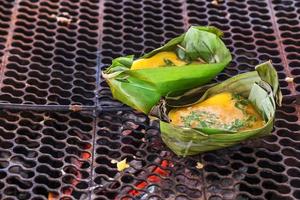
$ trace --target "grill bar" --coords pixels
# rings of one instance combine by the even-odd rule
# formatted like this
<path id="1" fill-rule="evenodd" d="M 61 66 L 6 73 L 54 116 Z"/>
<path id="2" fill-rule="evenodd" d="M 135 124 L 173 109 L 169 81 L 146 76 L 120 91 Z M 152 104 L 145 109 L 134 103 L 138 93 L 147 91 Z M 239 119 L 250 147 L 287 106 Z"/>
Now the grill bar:
<path id="1" fill-rule="evenodd" d="M 271 0 L 268 0 L 267 2 L 271 12 L 271 17 L 274 29 L 276 33 L 278 43 L 281 55 L 282 59 L 283 57 L 285 72 L 287 77 L 293 77 L 292 70 L 290 66 L 289 68 L 290 63 L 288 60 L 288 52 L 285 51 L 285 45 L 283 44 L 284 38 L 281 37 L 278 21 L 279 20 L 276 15 L 274 8 L 274 4 L 272 4 Z M 288 84 L 289 87 L 292 92 L 292 94 L 299 94 L 299 89 L 297 92 L 296 87 L 296 83 L 293 82 Z M 296 104 L 297 116 L 300 116 L 300 106 Z M 298 117 L 298 123 L 300 123 L 300 117 Z"/>
<path id="2" fill-rule="evenodd" d="M 189 21 L 189 19 L 187 9 L 187 4 L 185 0 L 183 0 L 181 1 L 182 5 L 182 10 L 183 20 L 183 24 L 184 30 L 188 30 L 189 26 L 190 26 Z"/>
<path id="3" fill-rule="evenodd" d="M 62 111 L 81 112 L 93 112 L 91 111 L 98 112 L 107 112 L 126 111 L 131 111 L 132 109 L 128 107 L 111 107 L 107 106 L 101 107 L 92 106 L 72 105 L 68 106 L 64 105 L 40 105 L 20 104 L 14 104 L 0 103 L 0 109 L 10 110 L 25 111 L 51 111 Z"/>
<path id="4" fill-rule="evenodd" d="M 267 3 L 270 10 L 270 14 L 272 25 L 276 38 L 277 38 L 276 41 L 278 45 L 278 48 L 280 53 L 280 57 L 282 58 L 284 70 L 287 77 L 291 77 L 291 74 L 290 69 L 288 65 L 287 56 L 286 51 L 285 53 L 283 45 L 282 43 L 283 39 L 281 38 L 280 31 L 277 24 L 277 20 L 275 14 L 273 6 L 272 8 L 272 4 L 271 0 L 267 0 L 266 3 Z M 294 83 L 290 83 L 292 84 L 288 84 L 289 89 L 290 89 L 292 94 L 295 94 L 296 92 Z"/>
<path id="5" fill-rule="evenodd" d="M 107 112 L 126 111 L 130 111 L 133 109 L 132 108 L 125 106 L 117 107 L 119 106 L 95 106 L 75 105 L 77 104 L 71 105 L 44 105 L 24 104 L 3 103 L 0 103 L 0 109 L 15 110 L 22 110 L 43 111 L 62 111 L 83 112 L 90 111 L 103 112 Z M 300 104 L 300 94 L 295 94 L 297 95 L 292 95 L 284 96 L 283 99 L 285 101 L 290 101 L 292 105 L 295 105 L 296 109 Z"/>
<path id="6" fill-rule="evenodd" d="M 4 76 L 4 70 L 8 61 L 8 52 L 11 46 L 12 39 L 13 35 L 14 23 L 10 23 L 9 26 L 7 33 L 6 40 L 4 47 L 3 53 L 1 61 L 0 70 L 0 84 L 2 84 L 3 74 Z M 16 2 L 12 3 L 13 4 L 12 7 L 13 5 L 11 12 L 13 13 L 10 16 L 10 20 L 11 22 L 15 22 L 16 21 L 16 17 L 18 5 L 18 4 L 17 0 Z"/>

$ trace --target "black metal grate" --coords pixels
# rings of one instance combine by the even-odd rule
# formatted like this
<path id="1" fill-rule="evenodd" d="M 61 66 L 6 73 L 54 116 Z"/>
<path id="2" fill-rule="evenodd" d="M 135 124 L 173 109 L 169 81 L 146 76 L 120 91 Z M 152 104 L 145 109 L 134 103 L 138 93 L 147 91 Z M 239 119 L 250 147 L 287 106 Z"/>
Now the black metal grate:
<path id="1" fill-rule="evenodd" d="M 231 199 L 298 199 L 297 190 L 299 190 L 299 185 L 291 184 L 292 178 L 297 171 L 297 165 L 291 172 L 287 164 L 291 162 L 289 156 L 297 154 L 297 146 L 299 146 L 299 112 L 295 106 L 291 105 L 291 102 L 285 102 L 284 106 L 277 112 L 277 117 L 275 131 L 277 133 L 271 136 L 266 139 L 256 148 L 246 145 L 236 148 L 231 152 L 224 154 L 220 152 L 207 154 L 202 157 L 206 166 L 204 170 L 208 189 L 208 196 L 212 199 L 226 199 L 226 194 Z M 284 95 L 288 95 L 295 92 L 292 84 L 288 84 L 285 80 L 286 76 L 290 76 L 290 70 L 286 64 L 286 53 L 282 48 L 279 42 L 279 37 L 276 22 L 272 23 L 274 19 L 273 12 L 270 8 L 270 2 L 266 1 L 250 1 L 231 1 L 217 5 L 213 5 L 209 3 L 198 4 L 193 2 L 188 10 L 191 23 L 199 23 L 207 25 L 207 20 L 202 20 L 198 13 L 202 13 L 207 12 L 209 24 L 218 26 L 226 31 L 225 38 L 226 43 L 231 47 L 234 55 L 234 60 L 232 66 L 226 69 L 224 73 L 228 75 L 220 75 L 217 80 L 222 80 L 232 74 L 238 73 L 253 69 L 253 66 L 264 60 L 271 59 L 279 74 L 281 88 Z M 222 181 L 228 177 L 238 179 L 222 186 Z M 281 1 L 280 4 L 287 4 Z M 221 159 L 221 164 L 217 161 Z M 238 182 L 239 189 L 236 188 Z"/>
<path id="2" fill-rule="evenodd" d="M 51 196 L 55 199 L 152 199 L 202 199 L 213 200 L 246 199 L 291 200 L 300 198 L 300 131 L 299 118 L 300 108 L 291 96 L 299 95 L 299 64 L 300 32 L 299 25 L 300 5 L 298 1 L 290 0 L 226 0 L 220 1 L 202 0 L 51 0 L 10 0 L 0 2 L 0 57 L 1 61 L 0 86 L 0 105 L 7 103 L 23 104 L 24 111 L 0 110 L 0 199 L 47 199 Z M 158 47 L 170 39 L 185 31 L 191 25 L 215 25 L 225 32 L 224 40 L 234 56 L 232 64 L 214 80 L 221 81 L 239 73 L 253 70 L 253 66 L 270 58 L 278 71 L 280 82 L 285 99 L 282 107 L 278 111 L 273 135 L 263 139 L 222 150 L 180 159 L 167 149 L 161 140 L 157 122 L 149 120 L 146 116 L 130 109 L 113 99 L 107 85 L 100 76 L 100 70 L 108 66 L 113 58 L 127 54 L 139 55 Z M 71 104 L 80 104 L 92 111 L 87 113 L 58 112 L 51 111 L 43 112 L 33 111 L 37 109 L 59 109 L 68 110 Z M 129 162 L 131 167 L 119 173 L 115 162 L 125 159 Z M 107 106 L 114 108 L 115 112 L 96 112 Z M 294 83 L 285 82 L 285 77 L 294 77 Z M 71 110 L 80 110 L 79 106 Z"/>
<path id="3" fill-rule="evenodd" d="M 104 67 L 110 64 L 112 59 L 124 55 L 133 54 L 138 56 L 155 48 L 157 48 L 172 38 L 183 32 L 186 28 L 183 21 L 181 3 L 174 1 L 151 1 L 153 0 L 137 1 L 126 0 L 124 1 L 104 1 L 103 10 L 103 32 L 101 46 L 101 63 Z M 114 106 L 121 106 L 118 102 L 113 101 L 109 90 L 106 83 L 102 80 L 101 85 L 100 96 L 99 101 L 102 106 L 110 105 L 114 102 Z"/>
<path id="4" fill-rule="evenodd" d="M 0 101 L 13 103 L 38 104 L 59 104 L 64 105 L 75 104 L 93 105 L 95 101 L 96 73 L 98 42 L 98 1 L 45 1 L 15 1 L 14 13 L 11 17 L 11 22 L 10 32 L 7 38 L 8 45 L 6 49 L 9 53 L 2 59 L 3 67 L 3 73 L 1 81 L 1 90 Z"/>
<path id="5" fill-rule="evenodd" d="M 298 92 L 300 92 L 299 83 L 300 85 L 299 72 L 299 63 L 300 55 L 299 57 L 300 37 L 300 30 L 299 25 L 300 25 L 299 21 L 300 11 L 300 1 L 293 1 L 289 0 L 283 2 L 277 0 L 273 0 L 271 5 L 274 11 L 273 14 L 275 15 L 274 18 L 275 21 L 279 30 L 279 35 L 282 39 L 281 47 L 283 52 L 284 51 L 286 55 L 284 59 L 285 59 L 285 64 L 289 66 L 288 71 L 289 75 L 295 77 L 295 85 L 293 85 L 294 89 Z"/>
<path id="6" fill-rule="evenodd" d="M 132 111 L 130 112 L 121 112 L 109 114 L 103 114 L 99 116 L 97 124 L 96 144 L 95 149 L 95 170 L 94 183 L 97 187 L 94 191 L 95 199 L 132 199 L 130 195 L 134 190 L 140 194 L 134 196 L 138 199 L 188 199 L 199 199 L 204 198 L 203 184 L 202 180 L 203 172 L 195 168 L 199 156 L 188 158 L 182 158 L 176 157 L 166 148 L 161 140 L 157 123 L 149 121 L 148 117 Z M 124 172 L 117 171 L 116 164 L 112 164 L 111 160 L 123 160 L 125 157 L 129 163 L 131 167 Z M 161 169 L 165 173 L 157 173 L 157 168 Z M 168 165 L 161 165 L 167 160 Z M 145 187 L 140 186 L 145 183 Z"/>
<path id="7" fill-rule="evenodd" d="M 0 199 L 47 199 L 50 191 L 55 196 L 62 196 L 71 193 L 75 199 L 84 198 L 88 198 L 89 181 L 91 177 L 92 149 L 93 129 L 93 118 L 77 113 L 62 113 L 32 112 L 25 111 L 17 112 L 8 111 L 4 110 L 0 112 L 1 125 L 0 130 L 0 176 L 1 180 L 0 187 Z"/>
<path id="8" fill-rule="evenodd" d="M 0 15 L 0 52 L 0 59 L 2 59 L 6 47 L 6 43 L 8 34 L 10 20 L 11 14 L 12 16 L 13 1 L 4 1 L 6 2 L 1 2 L 0 7 L 1 14 Z M 1 64 L 1 70 L 2 68 L 3 64 L 2 66 Z"/>

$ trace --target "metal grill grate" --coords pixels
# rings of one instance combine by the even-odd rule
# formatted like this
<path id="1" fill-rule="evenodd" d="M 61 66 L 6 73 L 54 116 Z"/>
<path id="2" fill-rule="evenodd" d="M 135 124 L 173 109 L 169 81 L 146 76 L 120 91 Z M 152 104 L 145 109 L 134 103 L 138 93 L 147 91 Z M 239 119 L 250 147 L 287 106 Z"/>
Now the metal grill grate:
<path id="1" fill-rule="evenodd" d="M 48 1 L 16 1 L 13 14 L 11 16 L 11 26 L 7 38 L 6 51 L 9 51 L 2 59 L 3 67 L 2 72 L 0 101 L 13 103 L 38 104 L 56 104 L 67 105 L 76 103 L 78 104 L 93 105 L 95 101 L 96 76 L 96 72 L 98 40 L 98 1 Z"/>
<path id="2" fill-rule="evenodd" d="M 0 188 L 0 199 L 45 199 L 50 191 L 55 195 L 72 194 L 75 199 L 83 198 L 87 198 L 88 192 L 92 158 L 93 118 L 88 116 L 84 116 L 78 113 L 53 113 L 20 111 L 22 112 L 1 111 L 0 114 L 1 121 L 0 136 L 0 175 L 1 179 Z"/>
<path id="3" fill-rule="evenodd" d="M 300 108 L 292 97 L 299 94 L 300 70 L 299 65 L 300 31 L 299 26 L 300 2 L 292 0 L 228 0 L 224 1 L 196 0 L 88 0 L 10 0 L 0 2 L 0 57 L 1 61 L 0 86 L 0 104 L 3 108 L 6 103 L 23 104 L 16 107 L 24 111 L 0 110 L 0 199 L 48 199 L 50 195 L 56 199 L 167 199 L 205 199 L 209 200 L 248 199 L 291 200 L 300 198 L 300 131 L 299 118 Z M 221 81 L 239 73 L 253 70 L 253 66 L 271 58 L 279 74 L 280 82 L 285 99 L 283 106 L 278 111 L 273 135 L 261 140 L 222 150 L 186 158 L 177 157 L 165 147 L 161 140 L 157 122 L 151 121 L 145 116 L 113 100 L 107 85 L 99 75 L 100 70 L 108 66 L 113 58 L 127 54 L 139 55 L 158 47 L 170 39 L 185 31 L 192 24 L 203 25 L 215 25 L 225 32 L 224 40 L 234 56 L 232 64 L 214 80 Z M 131 167 L 124 172 L 119 172 L 113 160 L 122 161 L 126 157 Z M 87 110 L 87 113 L 59 112 L 54 110 Z M 286 83 L 285 77 L 294 77 L 294 83 Z M 114 108 L 115 112 L 108 112 L 107 108 Z M 79 103 L 82 107 L 69 107 Z M 203 164 L 204 168 L 200 169 L 199 163 Z"/>
<path id="4" fill-rule="evenodd" d="M 6 2 L 1 2 L 0 7 L 1 14 L 0 15 L 0 53 L 0 59 L 2 59 L 5 51 L 6 49 L 6 45 L 8 33 L 9 32 L 10 22 L 11 14 L 12 16 L 13 1 L 4 1 Z M 1 71 L 4 65 L 2 63 L 1 67 Z"/>

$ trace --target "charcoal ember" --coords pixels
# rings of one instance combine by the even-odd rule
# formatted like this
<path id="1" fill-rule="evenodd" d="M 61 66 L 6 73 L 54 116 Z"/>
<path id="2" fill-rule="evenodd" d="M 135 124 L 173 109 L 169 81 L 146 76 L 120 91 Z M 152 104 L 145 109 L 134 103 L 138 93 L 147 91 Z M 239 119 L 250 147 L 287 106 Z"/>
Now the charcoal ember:
<path id="1" fill-rule="evenodd" d="M 229 178 L 225 178 L 223 179 L 222 179 L 220 184 L 221 184 L 222 187 L 227 187 L 233 185 L 233 180 Z"/>
<path id="2" fill-rule="evenodd" d="M 159 121 L 157 120 L 151 120 L 149 125 L 152 127 L 157 127 L 158 129 L 159 125 Z"/>
<path id="3" fill-rule="evenodd" d="M 224 199 L 234 199 L 236 195 L 235 192 L 236 191 L 230 190 L 222 190 L 221 195 L 222 195 Z"/>
<path id="4" fill-rule="evenodd" d="M 131 166 L 136 169 L 142 169 L 140 168 L 144 167 L 143 161 L 139 160 L 133 160 L 129 162 L 130 166 Z"/>
<path id="5" fill-rule="evenodd" d="M 141 194 L 137 195 L 137 197 L 136 198 L 141 200 L 152 199 L 159 199 L 160 197 L 155 196 L 157 195 L 153 196 L 150 194 L 161 193 L 161 188 L 156 185 L 150 185 L 146 188 L 145 189 L 146 192 L 143 192 L 142 190 Z"/>
<path id="6" fill-rule="evenodd" d="M 167 178 L 163 178 L 162 180 L 161 178 L 161 184 L 164 189 L 169 189 L 173 187 L 174 185 L 173 186 L 173 181 Z"/>
<path id="7" fill-rule="evenodd" d="M 176 182 L 179 184 L 187 185 L 187 186 L 195 188 L 200 187 L 201 187 L 201 180 L 189 178 L 186 176 L 180 174 L 176 176 Z"/>
<path id="8" fill-rule="evenodd" d="M 233 173 L 232 177 L 235 179 L 240 180 L 244 178 L 245 177 L 245 173 L 240 172 L 236 172 L 234 173 Z"/>
<path id="9" fill-rule="evenodd" d="M 158 129 L 151 129 L 153 128 L 149 129 L 148 128 L 146 137 L 149 138 L 147 137 L 151 138 L 155 136 L 159 136 L 160 133 Z"/>
<path id="10" fill-rule="evenodd" d="M 125 136 L 129 135 L 134 131 L 130 130 L 123 130 L 121 134 Z"/>
<path id="11" fill-rule="evenodd" d="M 161 148 L 162 150 L 163 143 L 159 137 L 152 137 L 154 138 L 149 138 L 148 141 L 148 146 L 149 146 L 148 150 L 152 152 L 152 151 L 155 152 L 160 152 Z"/>
<path id="12" fill-rule="evenodd" d="M 187 196 L 179 195 L 174 199 L 179 200 L 188 200 L 189 197 Z"/>
<path id="13" fill-rule="evenodd" d="M 7 171 L 9 172 L 8 176 L 1 178 L 5 183 L 3 190 L 4 196 L 13 196 L 18 194 L 17 199 L 35 199 L 43 196 L 47 198 L 52 193 L 59 197 L 70 196 L 79 199 L 83 194 L 88 195 L 87 188 L 88 188 L 89 168 L 91 165 L 91 160 L 82 160 L 81 155 L 87 153 L 91 155 L 91 126 L 93 119 L 79 114 L 76 118 L 77 123 L 73 124 L 74 116 L 69 113 L 58 113 L 52 114 L 51 118 L 57 122 L 53 123 L 45 123 L 43 130 L 40 124 L 46 114 L 42 112 L 26 111 L 26 113 L 20 111 L 17 112 L 3 111 L 3 114 L 18 118 L 22 116 L 19 121 L 16 121 L 17 125 L 15 128 L 20 137 L 16 137 L 10 146 L 6 146 L 10 149 L 11 154 L 8 158 L 10 161 Z M 71 129 L 78 129 L 85 132 L 84 134 L 90 136 L 85 138 L 84 142 L 81 142 L 82 138 L 71 133 L 70 135 L 66 134 Z M 62 124 L 60 119 L 69 119 Z M 69 185 L 69 189 L 65 190 L 65 185 Z M 23 190 L 30 191 L 32 192 L 23 192 Z M 0 145 L 2 149 L 4 146 Z M 66 144 L 69 146 L 67 149 Z"/>
<path id="14" fill-rule="evenodd" d="M 176 197 L 173 191 L 168 189 L 164 190 L 162 192 L 162 198 L 170 200 L 173 199 L 177 198 Z"/>
<path id="15" fill-rule="evenodd" d="M 123 125 L 124 130 L 125 129 L 129 129 L 134 130 L 138 128 L 139 126 L 139 125 L 134 123 L 130 121 L 126 121 Z"/>
<path id="16" fill-rule="evenodd" d="M 166 158 L 171 158 L 169 157 L 173 155 L 174 154 L 169 151 L 162 150 L 159 154 L 161 158 L 168 159 Z"/>
<path id="17" fill-rule="evenodd" d="M 138 123 L 144 123 L 148 120 L 147 116 L 138 112 L 130 112 L 126 113 L 122 113 L 124 114 L 122 115 L 124 119 L 132 120 L 137 122 Z"/>
<path id="18" fill-rule="evenodd" d="M 210 185 L 212 186 L 208 187 L 208 192 L 212 193 L 216 193 L 217 194 L 221 192 L 221 188 L 220 185 Z"/>
<path id="19" fill-rule="evenodd" d="M 219 196 L 212 196 L 208 199 L 211 200 L 221 200 L 223 199 Z"/>

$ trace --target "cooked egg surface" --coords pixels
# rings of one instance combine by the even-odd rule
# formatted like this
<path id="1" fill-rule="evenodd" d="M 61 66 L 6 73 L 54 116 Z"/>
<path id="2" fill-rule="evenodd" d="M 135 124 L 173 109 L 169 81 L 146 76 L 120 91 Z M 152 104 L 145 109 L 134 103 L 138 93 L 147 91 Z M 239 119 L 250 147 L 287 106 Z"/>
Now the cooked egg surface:
<path id="1" fill-rule="evenodd" d="M 186 64 L 186 62 L 181 60 L 177 57 L 176 53 L 167 51 L 165 52 L 160 52 L 149 58 L 139 59 L 134 61 L 131 67 L 132 70 L 140 69 L 155 68 L 166 66 L 171 64 L 168 63 L 171 63 L 176 66 L 181 66 Z"/>
<path id="2" fill-rule="evenodd" d="M 198 128 L 214 128 L 227 130 L 234 131 L 247 130 L 254 129 L 262 127 L 265 123 L 261 116 L 255 109 L 253 105 L 246 99 L 239 95 L 233 94 L 228 92 L 224 92 L 213 96 L 200 103 L 188 107 L 178 108 L 174 109 L 169 112 L 169 117 L 172 123 L 176 125 L 187 127 Z"/>

